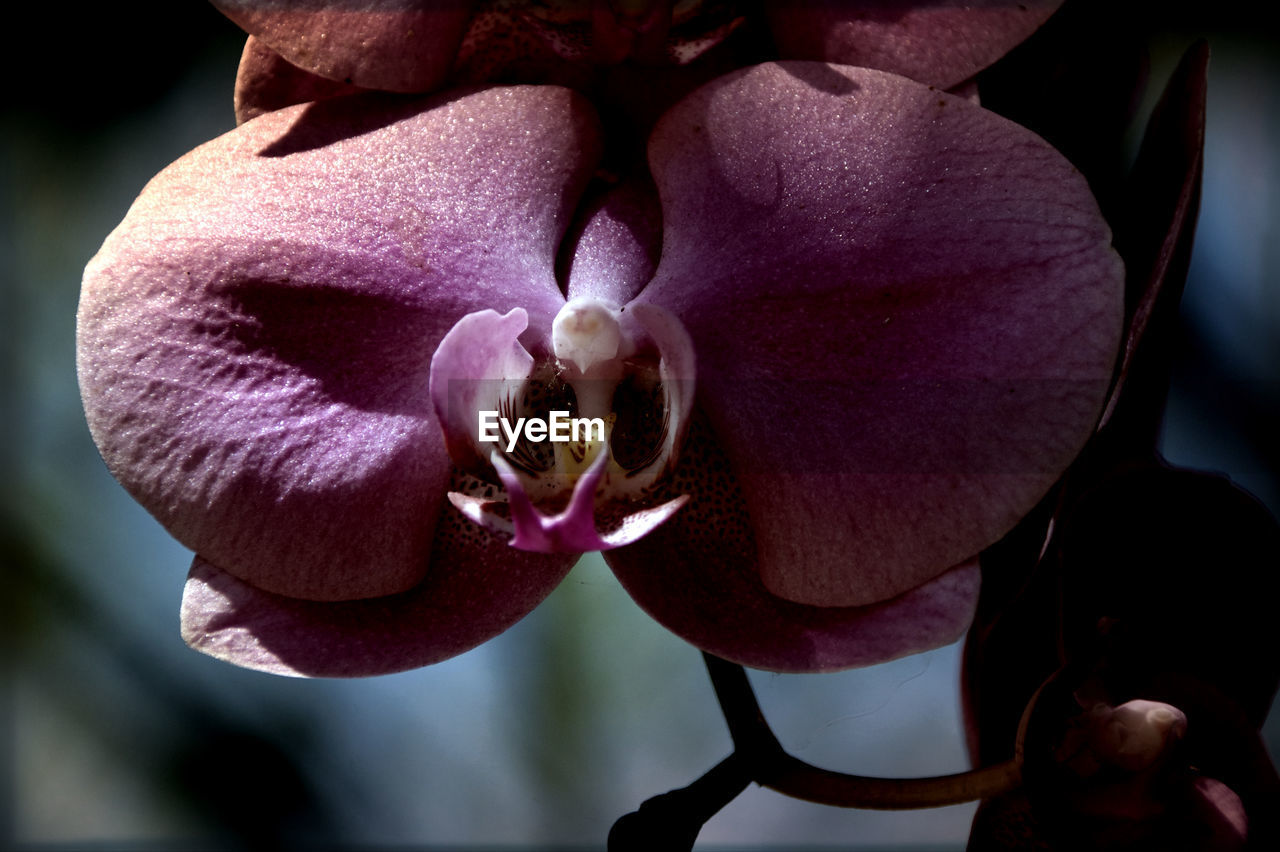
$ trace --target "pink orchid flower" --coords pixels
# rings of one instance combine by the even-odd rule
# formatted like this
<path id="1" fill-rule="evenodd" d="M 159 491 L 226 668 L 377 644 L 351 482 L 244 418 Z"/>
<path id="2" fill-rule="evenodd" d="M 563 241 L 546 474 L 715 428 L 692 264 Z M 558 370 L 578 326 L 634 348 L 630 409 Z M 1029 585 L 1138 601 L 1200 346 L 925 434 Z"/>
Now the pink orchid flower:
<path id="1" fill-rule="evenodd" d="M 1084 178 L 1037 136 L 966 101 L 881 71 L 796 61 L 742 69 L 698 89 L 658 121 L 647 146 L 651 179 L 610 183 L 596 174 L 603 138 L 591 103 L 566 88 L 527 86 L 456 90 L 416 102 L 369 93 L 270 112 L 195 150 L 154 178 L 87 269 L 78 321 L 79 374 L 89 426 L 110 470 L 195 556 L 182 606 L 183 636 L 197 649 L 241 665 L 291 675 L 367 675 L 421 666 L 458 654 L 505 630 L 550 593 L 584 549 L 600 549 L 634 600 L 675 633 L 723 658 L 770 670 L 817 671 L 873 663 L 954 641 L 970 623 L 979 588 L 975 554 L 1005 534 L 1045 493 L 1091 435 L 1113 371 L 1122 315 L 1122 268 Z M 559 407 L 605 421 L 610 431 L 570 445 L 482 443 L 477 420 L 486 409 L 535 415 Z"/>

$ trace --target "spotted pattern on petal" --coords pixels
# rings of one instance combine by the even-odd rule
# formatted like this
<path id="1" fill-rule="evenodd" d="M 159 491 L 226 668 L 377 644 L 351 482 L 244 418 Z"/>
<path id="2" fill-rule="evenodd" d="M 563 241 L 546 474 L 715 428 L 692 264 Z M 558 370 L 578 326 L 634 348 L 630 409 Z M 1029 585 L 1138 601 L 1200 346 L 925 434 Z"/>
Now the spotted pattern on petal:
<path id="1" fill-rule="evenodd" d="M 454 466 L 449 487 L 451 501 L 459 498 L 469 504 L 484 517 L 484 521 L 469 519 L 459 507 L 448 501 L 442 506 L 436 537 L 448 536 L 448 543 L 464 549 L 468 546 L 477 547 L 495 537 L 507 543 L 513 537 L 506 491 L 501 484 L 480 478 Z"/>
<path id="2" fill-rule="evenodd" d="M 660 499 L 669 499 L 684 494 L 690 495 L 691 507 L 696 506 L 697 523 L 687 525 L 683 541 L 695 552 L 713 554 L 731 564 L 749 565 L 755 562 L 755 543 L 744 501 L 729 464 L 704 418 L 696 413 L 692 420 L 677 464 L 659 483 Z"/>

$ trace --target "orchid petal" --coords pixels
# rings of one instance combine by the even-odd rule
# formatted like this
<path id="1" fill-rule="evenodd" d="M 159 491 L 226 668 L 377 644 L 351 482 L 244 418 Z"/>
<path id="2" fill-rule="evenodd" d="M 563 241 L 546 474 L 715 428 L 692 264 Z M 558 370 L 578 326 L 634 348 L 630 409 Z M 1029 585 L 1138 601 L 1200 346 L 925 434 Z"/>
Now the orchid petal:
<path id="1" fill-rule="evenodd" d="M 625 589 L 655 620 L 696 646 L 731 661 L 766 670 L 796 672 L 827 671 L 879 663 L 956 641 L 968 627 L 977 603 L 979 575 L 975 559 L 897 597 L 864 607 L 815 607 L 778 598 L 761 583 L 749 517 L 718 443 L 703 424 L 695 424 L 686 442 L 683 459 L 673 475 L 672 488 L 689 493 L 691 502 L 667 523 L 631 545 L 604 554 Z"/>
<path id="2" fill-rule="evenodd" d="M 566 254 L 570 259 L 567 288 L 568 298 L 592 297 L 623 305 L 630 301 L 652 277 L 661 248 L 661 211 L 655 188 L 647 177 L 629 179 L 612 188 L 588 207 L 569 239 Z"/>
<path id="3" fill-rule="evenodd" d="M 632 476 L 647 487 L 659 480 L 662 475 L 677 465 L 683 442 L 692 419 L 696 398 L 696 357 L 694 345 L 683 325 L 666 310 L 652 304 L 634 303 L 629 307 L 628 315 L 641 326 L 660 352 L 659 370 L 664 394 L 664 405 L 668 421 L 663 440 L 652 467 L 647 470 L 633 472 Z"/>
<path id="4" fill-rule="evenodd" d="M 402 92 L 428 92 L 440 84 L 449 72 L 473 11 L 471 0 L 442 0 L 426 4 L 417 0 L 349 0 L 337 4 L 320 0 L 213 0 L 214 5 L 235 23 L 293 65 L 325 78 L 366 88 Z"/>
<path id="5" fill-rule="evenodd" d="M 774 593 L 797 602 L 826 606 L 861 606 L 892 598 L 967 560 L 1003 535 L 1040 498 L 1078 452 L 1096 421 L 1118 346 L 1122 308 L 1122 271 L 1105 224 L 1083 178 L 1049 146 L 1028 131 L 965 101 L 882 72 L 806 62 L 753 67 L 719 79 L 678 104 L 655 129 L 649 153 L 664 210 L 664 253 L 654 280 L 637 299 L 665 307 L 685 324 L 699 355 L 699 399 L 738 476 L 753 526 L 762 581 Z"/>
<path id="6" fill-rule="evenodd" d="M 566 575 L 577 556 L 535 554 L 512 550 L 504 541 L 461 518 L 448 507 L 439 524 L 431 558 L 433 569 L 419 585 L 401 594 L 360 601 L 320 602 L 268 594 L 196 556 L 186 585 L 182 606 L 182 635 L 194 649 L 239 666 L 285 675 L 340 677 L 377 675 L 423 666 L 455 656 L 503 632 L 541 602 Z"/>
<path id="7" fill-rule="evenodd" d="M 296 104 L 361 92 L 360 87 L 322 77 L 292 65 L 251 35 L 247 40 L 238 68 L 235 85 L 234 106 L 237 124 L 241 124 L 264 113 Z"/>
<path id="8" fill-rule="evenodd" d="M 737 4 L 671 3 L 667 0 L 636 5 L 594 0 L 586 2 L 529 3 L 522 0 L 493 0 L 479 4 L 460 46 L 453 72 L 456 80 L 473 81 L 507 79 L 535 80 L 573 86 L 599 84 L 595 69 L 605 65 L 615 70 L 623 62 L 642 69 L 648 82 L 660 89 L 666 82 L 653 83 L 653 72 L 665 67 L 682 66 L 706 55 L 747 21 Z"/>
<path id="9" fill-rule="evenodd" d="M 522 308 L 514 308 L 504 316 L 488 309 L 467 315 L 456 323 L 440 342 L 431 364 L 430 391 L 435 412 L 442 426 L 447 449 L 454 463 L 467 470 L 475 471 L 487 467 L 490 447 L 480 442 L 478 413 L 483 410 L 497 410 L 500 406 L 499 400 L 506 390 L 518 390 L 533 369 L 534 359 L 518 341 L 519 335 L 528 327 L 528 315 Z"/>
<path id="10" fill-rule="evenodd" d="M 363 95 L 269 113 L 190 153 L 153 180 L 86 270 L 78 327 L 79 374 L 88 422 L 107 465 L 126 488 L 184 544 L 238 578 L 271 592 L 318 600 L 372 597 L 408 590 L 423 577 L 451 469 L 428 393 L 428 366 L 437 343 L 459 318 L 478 309 L 524 307 L 544 330 L 563 300 L 553 275 L 555 253 L 571 205 L 593 169 L 598 133 L 586 103 L 566 90 L 527 87 L 487 90 L 423 103 Z"/>
<path id="11" fill-rule="evenodd" d="M 959 4 L 945 0 L 772 0 L 766 4 L 772 34 L 783 58 L 827 61 L 888 71 L 940 88 L 950 88 L 995 62 L 1037 30 L 1062 4 L 1062 0 L 980 0 Z"/>

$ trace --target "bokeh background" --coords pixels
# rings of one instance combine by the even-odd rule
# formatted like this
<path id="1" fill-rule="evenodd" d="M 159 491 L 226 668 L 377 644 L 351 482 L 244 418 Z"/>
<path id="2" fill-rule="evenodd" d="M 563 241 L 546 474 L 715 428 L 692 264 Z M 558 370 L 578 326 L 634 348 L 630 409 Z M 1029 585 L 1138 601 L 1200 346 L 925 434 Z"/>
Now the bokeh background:
<path id="1" fill-rule="evenodd" d="M 16 73 L 0 109 L 0 555 L 4 562 L 0 628 L 0 844 L 17 849 L 150 849 L 488 846 L 601 848 L 611 822 L 649 796 L 690 782 L 731 749 L 697 651 L 650 621 L 630 602 L 598 557 L 587 557 L 545 604 L 505 635 L 459 658 L 415 672 L 358 681 L 302 681 L 243 671 L 189 651 L 178 637 L 177 610 L 189 557 L 106 473 L 84 426 L 75 382 L 73 336 L 80 271 L 148 178 L 190 148 L 233 127 L 229 91 L 244 36 L 205 3 L 140 3 L 72 11 L 59 3 L 35 12 L 38 24 L 12 33 Z M 1280 56 L 1276 39 L 1244 4 L 1163 4 L 1153 50 L 1152 83 L 1160 86 L 1178 53 L 1198 34 L 1214 46 L 1203 210 L 1183 314 L 1182 346 L 1164 441 L 1166 455 L 1180 464 L 1227 473 L 1280 511 L 1280 135 Z M 869 669 L 825 676 L 751 675 L 766 711 L 787 748 L 804 759 L 846 771 L 906 776 L 966 769 L 957 696 L 959 647 L 954 646 Z M 972 805 L 905 814 L 845 811 L 801 803 L 753 787 L 711 821 L 701 836 L 708 846 L 963 849 Z M 1280 724 L 1274 711 L 1267 732 L 1276 754 Z"/>

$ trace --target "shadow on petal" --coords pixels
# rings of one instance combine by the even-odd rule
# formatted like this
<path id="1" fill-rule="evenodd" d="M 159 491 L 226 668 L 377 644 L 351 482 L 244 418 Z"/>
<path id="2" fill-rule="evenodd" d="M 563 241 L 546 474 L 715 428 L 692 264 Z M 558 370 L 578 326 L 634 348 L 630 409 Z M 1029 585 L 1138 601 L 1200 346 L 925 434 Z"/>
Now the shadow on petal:
<path id="1" fill-rule="evenodd" d="M 243 582 L 197 556 L 192 565 L 182 603 L 182 635 L 189 645 L 201 652 L 236 665 L 282 675 L 317 677 L 357 677 L 397 672 L 434 663 L 458 655 L 503 632 L 530 611 L 556 587 L 576 561 L 577 555 L 527 553 L 510 548 L 505 539 L 476 527 L 446 504 L 439 522 L 430 565 L 424 580 L 407 593 L 358 601 L 316 602 L 270 594 Z"/>
<path id="2" fill-rule="evenodd" d="M 345 96 L 316 101 L 305 106 L 285 132 L 259 151 L 258 155 L 264 157 L 282 157 L 306 151 L 320 150 L 340 141 L 357 137 L 389 126 L 405 118 L 455 101 L 476 90 L 451 90 L 446 94 L 429 99 L 376 92 L 357 93 L 359 97 Z"/>
<path id="3" fill-rule="evenodd" d="M 604 555 L 628 593 L 657 621 L 696 646 L 728 660 L 760 669 L 789 672 L 829 671 L 878 663 L 943 645 L 960 637 L 967 628 L 977 602 L 979 575 L 975 560 L 939 573 L 937 577 L 891 600 L 860 607 L 821 607 L 789 602 L 770 593 L 759 578 L 753 533 L 729 465 L 706 424 L 695 420 L 669 487 L 673 492 L 690 494 L 690 503 L 663 525 L 635 543 Z"/>

